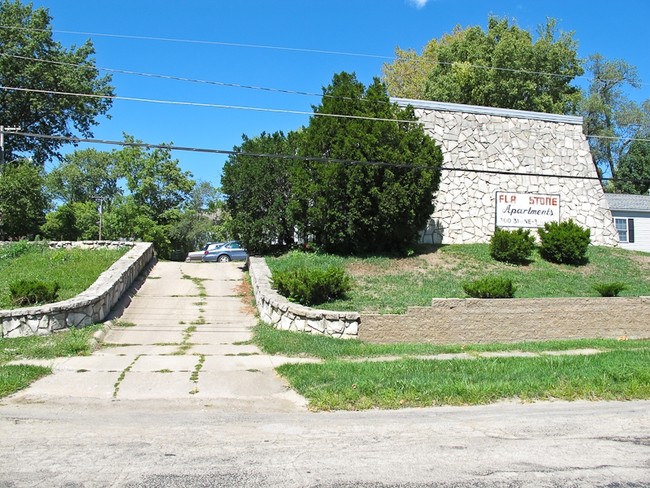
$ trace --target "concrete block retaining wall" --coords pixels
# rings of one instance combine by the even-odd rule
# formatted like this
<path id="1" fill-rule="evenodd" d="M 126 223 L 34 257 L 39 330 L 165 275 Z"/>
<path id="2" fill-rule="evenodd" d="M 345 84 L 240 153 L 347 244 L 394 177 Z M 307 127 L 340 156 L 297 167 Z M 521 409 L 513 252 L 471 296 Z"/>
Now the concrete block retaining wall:
<path id="1" fill-rule="evenodd" d="M 431 307 L 410 307 L 405 315 L 362 314 L 358 338 L 367 342 L 382 343 L 410 342 L 444 344 L 466 344 L 500 342 L 505 343 L 562 339 L 601 338 L 650 338 L 650 297 L 629 298 L 625 297 L 607 298 L 592 298 L 499 299 L 433 299 Z"/>
<path id="2" fill-rule="evenodd" d="M 271 325 L 278 329 L 326 335 L 339 338 L 356 338 L 359 330 L 360 315 L 355 312 L 342 312 L 312 309 L 289 301 L 271 287 L 272 276 L 264 258 L 253 257 L 249 259 L 249 271 L 259 313 L 262 321 Z"/>
<path id="3" fill-rule="evenodd" d="M 69 248 L 76 247 L 92 249 L 102 247 L 114 248 L 127 246 L 132 248 L 106 271 L 85 291 L 73 298 L 56 303 L 33 307 L 9 310 L 0 310 L 0 329 L 3 337 L 15 337 L 35 335 L 46 335 L 58 330 L 74 327 L 78 328 L 100 322 L 104 319 L 123 294 L 153 257 L 154 253 L 153 245 L 149 243 L 117 242 L 108 241 L 50 242 L 51 248 Z"/>

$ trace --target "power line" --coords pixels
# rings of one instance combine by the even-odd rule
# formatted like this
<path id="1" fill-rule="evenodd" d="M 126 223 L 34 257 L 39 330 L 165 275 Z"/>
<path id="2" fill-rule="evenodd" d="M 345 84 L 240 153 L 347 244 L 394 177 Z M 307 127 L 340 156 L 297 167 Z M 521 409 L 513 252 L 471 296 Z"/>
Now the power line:
<path id="1" fill-rule="evenodd" d="M 318 54 L 345 56 L 362 57 L 382 59 L 395 59 L 391 56 L 348 52 L 303 48 L 278 46 L 217 41 L 199 40 L 163 37 L 116 34 L 111 34 L 79 31 L 39 29 L 15 26 L 0 25 L 1 29 L 10 29 L 43 32 L 48 32 L 96 37 L 102 37 L 124 39 L 193 44 L 214 45 L 220 46 L 272 50 Z"/>
<path id="2" fill-rule="evenodd" d="M 9 29 L 40 32 L 51 32 L 55 33 L 124 39 L 182 43 L 211 45 L 257 49 L 276 50 L 282 51 L 357 57 L 391 60 L 396 60 L 400 57 L 365 53 L 327 50 L 257 44 L 252 44 L 216 41 L 175 38 L 102 33 L 79 31 L 38 29 L 15 26 L 0 25 L 0 29 Z M 480 65 L 463 62 L 463 66 L 475 69 L 490 70 L 531 75 L 556 77 L 560 78 L 581 79 L 587 81 L 595 80 L 596 78 L 583 75 L 579 76 L 568 74 L 503 67 Z M 457 62 L 434 61 L 437 65 L 453 67 Z M 617 79 L 598 79 L 602 81 L 616 81 Z M 639 85 L 646 85 L 650 83 L 638 82 Z"/>
<path id="3" fill-rule="evenodd" d="M 390 122 L 416 124 L 422 124 L 421 122 L 412 120 L 349 115 L 325 113 L 293 110 L 231 105 L 197 102 L 166 100 L 146 98 L 117 96 L 69 92 L 60 92 L 51 90 L 33 89 L 29 88 L 11 87 L 0 85 L 0 89 L 23 92 L 35 93 L 51 95 L 74 96 L 89 98 L 101 98 L 113 100 L 129 101 L 184 106 L 252 111 L 301 115 L 324 117 Z"/>
<path id="4" fill-rule="evenodd" d="M 321 117 L 387 122 L 422 125 L 425 128 L 431 128 L 435 127 L 424 122 L 417 120 L 400 119 L 338 114 L 281 109 L 232 105 L 218 104 L 199 102 L 177 101 L 135 97 L 128 97 L 112 95 L 105 95 L 69 92 L 61 92 L 50 90 L 46 90 L 4 86 L 0 84 L 0 89 L 13 91 L 35 93 L 51 95 L 74 96 L 89 98 L 101 98 L 114 100 L 183 106 L 237 110 L 251 111 Z M 586 138 L 603 139 L 610 139 L 614 140 L 621 139 L 628 141 L 650 142 L 649 138 L 630 138 L 623 136 L 605 136 L 585 134 Z"/>
<path id="5" fill-rule="evenodd" d="M 231 150 L 182 146 L 177 146 L 170 144 L 152 144 L 148 143 L 61 136 L 37 134 L 22 132 L 15 132 L 14 135 L 46 139 L 59 140 L 76 143 L 84 143 L 110 145 L 125 147 L 137 147 L 149 149 L 160 149 L 174 151 L 201 153 L 262 158 L 269 158 L 287 160 L 295 160 L 320 163 L 355 165 L 363 165 L 381 167 L 389 167 L 405 169 L 430 170 L 435 168 L 405 163 L 395 163 L 380 161 L 365 161 L 334 158 L 267 153 L 257 153 Z M 511 176 L 524 176 L 546 178 L 589 180 L 597 181 L 606 180 L 612 180 L 616 178 L 592 176 L 566 175 L 543 173 L 538 173 L 498 170 L 462 168 L 440 166 L 440 170 L 448 171 Z M 629 181 L 625 179 L 615 179 L 619 181 Z M 633 182 L 638 180 L 628 180 Z"/>
<path id="6" fill-rule="evenodd" d="M 4 53 L 0 53 L 0 56 L 10 57 L 23 60 L 39 62 L 63 66 L 80 68 L 93 69 L 113 73 L 139 76 L 144 77 L 194 83 L 211 85 L 225 87 L 239 88 L 288 94 L 307 96 L 324 96 L 333 97 L 330 95 L 325 95 L 319 93 L 284 89 L 226 82 L 191 78 L 179 76 L 159 74 L 119 69 L 63 62 L 29 57 Z M 338 98 L 349 99 L 349 97 L 340 97 Z"/>

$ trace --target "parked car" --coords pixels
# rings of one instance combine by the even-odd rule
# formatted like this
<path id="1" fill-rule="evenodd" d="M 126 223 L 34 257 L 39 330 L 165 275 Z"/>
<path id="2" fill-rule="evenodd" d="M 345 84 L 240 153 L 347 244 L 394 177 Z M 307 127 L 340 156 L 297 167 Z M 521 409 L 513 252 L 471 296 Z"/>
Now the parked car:
<path id="1" fill-rule="evenodd" d="M 203 255 L 202 262 L 219 262 L 242 261 L 246 260 L 248 256 L 247 252 L 238 241 L 230 241 L 218 247 L 209 250 Z"/>
<path id="2" fill-rule="evenodd" d="M 200 251 L 193 251 L 188 253 L 185 261 L 188 262 L 197 261 L 201 261 L 206 253 L 210 250 L 220 247 L 225 243 L 222 242 L 208 242 Z"/>

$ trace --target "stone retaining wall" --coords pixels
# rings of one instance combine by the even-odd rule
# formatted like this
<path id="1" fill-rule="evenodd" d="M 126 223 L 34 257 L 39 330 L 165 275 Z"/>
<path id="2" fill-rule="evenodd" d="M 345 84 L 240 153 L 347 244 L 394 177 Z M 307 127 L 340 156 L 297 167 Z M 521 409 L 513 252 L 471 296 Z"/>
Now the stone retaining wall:
<path id="1" fill-rule="evenodd" d="M 432 307 L 409 307 L 405 315 L 361 314 L 359 340 L 377 343 L 390 343 L 407 342 L 445 344 L 505 343 L 562 339 L 603 338 L 650 338 L 650 297 L 627 298 L 623 297 L 609 298 L 592 298 L 497 299 L 432 299 Z"/>
<path id="2" fill-rule="evenodd" d="M 262 321 L 279 329 L 316 334 L 326 335 L 339 338 L 356 338 L 359 330 L 360 315 L 355 312 L 341 312 L 313 309 L 289 301 L 271 287 L 272 275 L 263 257 L 249 257 L 249 271 L 259 313 Z"/>
<path id="3" fill-rule="evenodd" d="M 100 322 L 104 319 L 123 294 L 153 257 L 154 253 L 153 245 L 149 243 L 98 241 L 67 241 L 49 243 L 52 248 L 69 248 L 73 247 L 90 248 L 107 247 L 111 248 L 127 246 L 132 248 L 106 271 L 85 291 L 73 298 L 56 303 L 33 307 L 9 310 L 0 310 L 0 328 L 3 338 L 36 335 L 46 335 L 58 330 L 74 327 L 78 328 Z"/>

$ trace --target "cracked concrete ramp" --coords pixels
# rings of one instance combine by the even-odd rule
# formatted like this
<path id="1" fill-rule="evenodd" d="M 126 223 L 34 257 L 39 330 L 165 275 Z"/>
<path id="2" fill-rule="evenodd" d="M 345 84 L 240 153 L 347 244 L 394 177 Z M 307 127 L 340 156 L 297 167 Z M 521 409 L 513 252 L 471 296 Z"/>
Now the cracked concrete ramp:
<path id="1" fill-rule="evenodd" d="M 168 400 L 198 402 L 226 410 L 276 412 L 305 410 L 306 401 L 291 389 L 273 370 L 286 359 L 263 355 L 257 347 L 249 343 L 256 320 L 252 307 L 247 306 L 241 292 L 243 276 L 242 265 L 234 263 L 194 263 L 158 262 L 137 282 L 114 311 L 101 348 L 90 356 L 29 362 L 51 366 L 54 374 L 36 382 L 29 388 L 11 397 L 11 401 L 24 402 L 57 401 L 67 402 Z"/>

